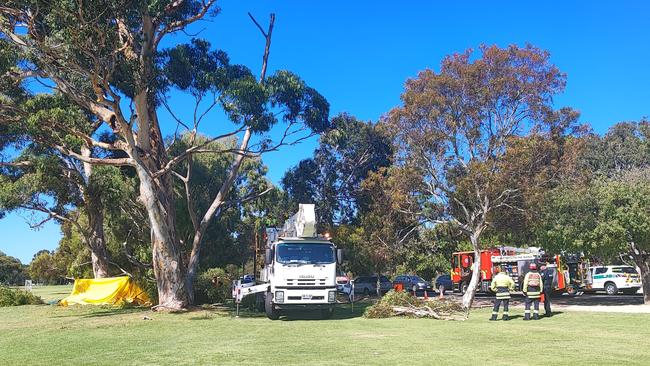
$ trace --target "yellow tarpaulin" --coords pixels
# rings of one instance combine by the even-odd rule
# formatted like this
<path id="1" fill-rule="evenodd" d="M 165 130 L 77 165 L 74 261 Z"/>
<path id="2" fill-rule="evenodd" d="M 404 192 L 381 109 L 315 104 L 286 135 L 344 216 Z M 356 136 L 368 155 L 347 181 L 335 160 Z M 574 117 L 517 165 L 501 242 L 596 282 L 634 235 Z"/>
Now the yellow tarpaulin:
<path id="1" fill-rule="evenodd" d="M 124 303 L 130 303 L 147 306 L 151 305 L 151 301 L 147 294 L 129 277 L 119 277 L 96 279 L 76 279 L 74 285 L 71 295 L 59 302 L 60 305 L 65 306 L 76 304 L 83 305 L 118 305 Z"/>

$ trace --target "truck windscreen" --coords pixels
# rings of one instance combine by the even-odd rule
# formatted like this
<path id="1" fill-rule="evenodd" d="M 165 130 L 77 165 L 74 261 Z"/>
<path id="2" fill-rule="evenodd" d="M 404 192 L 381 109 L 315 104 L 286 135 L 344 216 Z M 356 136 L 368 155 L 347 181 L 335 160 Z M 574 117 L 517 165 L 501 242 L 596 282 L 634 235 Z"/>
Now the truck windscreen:
<path id="1" fill-rule="evenodd" d="M 324 264 L 333 263 L 335 260 L 334 249 L 333 245 L 329 244 L 303 243 L 283 243 L 277 245 L 277 260 L 279 263 L 288 264 L 294 263 L 299 264 Z"/>

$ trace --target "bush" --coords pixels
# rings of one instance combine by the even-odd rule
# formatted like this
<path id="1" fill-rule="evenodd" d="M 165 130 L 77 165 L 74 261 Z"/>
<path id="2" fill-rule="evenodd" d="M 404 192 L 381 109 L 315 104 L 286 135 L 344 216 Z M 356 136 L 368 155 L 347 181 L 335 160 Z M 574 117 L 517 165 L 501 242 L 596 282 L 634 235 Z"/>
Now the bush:
<path id="1" fill-rule="evenodd" d="M 420 299 L 405 291 L 399 292 L 391 290 L 380 300 L 375 304 L 366 309 L 364 313 L 364 317 L 369 318 L 385 318 L 395 316 L 393 309 L 394 306 L 404 307 L 421 308 L 427 307 L 429 309 L 444 316 L 450 316 L 462 313 L 463 309 L 460 303 L 450 299 L 432 299 L 426 300 Z"/>
<path id="2" fill-rule="evenodd" d="M 221 268 L 212 268 L 203 272 L 198 275 L 194 285 L 194 296 L 196 304 L 203 304 L 207 303 L 211 304 L 216 303 L 224 303 L 227 299 L 231 298 L 231 292 L 232 278 Z"/>
<path id="3" fill-rule="evenodd" d="M 32 294 L 32 293 L 20 290 L 16 290 L 5 287 L 0 287 L 0 307 L 14 306 L 29 305 L 35 305 L 44 304 L 43 300 L 39 297 Z"/>

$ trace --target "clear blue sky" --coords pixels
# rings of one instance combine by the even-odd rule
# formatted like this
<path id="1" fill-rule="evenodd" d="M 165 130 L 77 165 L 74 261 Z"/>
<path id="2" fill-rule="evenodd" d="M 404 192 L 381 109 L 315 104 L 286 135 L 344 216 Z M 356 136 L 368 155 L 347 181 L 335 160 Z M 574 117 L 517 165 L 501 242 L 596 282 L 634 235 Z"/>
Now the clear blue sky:
<path id="1" fill-rule="evenodd" d="M 537 4 L 515 1 L 462 3 L 446 2 L 329 1 L 246 1 L 224 0 L 219 2 L 223 12 L 212 21 L 195 25 L 194 31 L 202 30 L 199 37 L 208 39 L 213 46 L 229 52 L 232 62 L 248 65 L 254 72 L 260 68 L 263 39 L 246 14 L 249 10 L 265 25 L 271 11 L 277 15 L 270 58 L 271 70 L 286 69 L 296 72 L 330 101 L 332 114 L 345 111 L 365 120 L 375 120 L 398 103 L 404 81 L 424 68 L 437 69 L 443 56 L 485 43 L 503 46 L 529 42 L 551 52 L 553 62 L 569 76 L 565 93 L 556 98 L 556 107 L 571 106 L 582 112 L 582 121 L 591 125 L 599 134 L 618 121 L 639 119 L 650 114 L 650 3 L 645 1 L 609 2 L 548 1 Z M 59 228 L 52 223 L 39 231 L 32 231 L 24 220 L 30 214 L 13 214 L 0 221 L 0 249 L 27 264 L 38 249 L 55 249 L 60 236 Z M 265 157 L 270 179 L 277 183 L 287 168 L 312 154 L 316 140 Z M 175 108 L 184 109 L 184 103 L 176 103 Z M 165 131 L 171 131 L 171 124 L 166 124 Z"/>

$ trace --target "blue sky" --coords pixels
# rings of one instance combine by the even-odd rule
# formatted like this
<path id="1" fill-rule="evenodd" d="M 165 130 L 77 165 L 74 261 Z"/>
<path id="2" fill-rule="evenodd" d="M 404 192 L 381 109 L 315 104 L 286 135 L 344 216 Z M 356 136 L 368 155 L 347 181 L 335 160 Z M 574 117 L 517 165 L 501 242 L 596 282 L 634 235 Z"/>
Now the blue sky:
<path id="1" fill-rule="evenodd" d="M 229 54 L 232 62 L 246 65 L 256 72 L 260 69 L 263 39 L 246 14 L 250 10 L 262 24 L 267 24 L 269 13 L 275 12 L 277 17 L 271 46 L 270 70 L 285 69 L 295 72 L 329 100 L 332 115 L 345 111 L 365 120 L 376 120 L 397 103 L 405 80 L 425 68 L 437 69 L 442 58 L 448 54 L 478 47 L 480 43 L 502 45 L 531 43 L 550 52 L 552 61 L 568 76 L 567 89 L 555 99 L 556 107 L 569 106 L 581 111 L 583 123 L 589 123 L 596 132 L 603 133 L 614 123 L 625 120 L 637 120 L 650 114 L 650 3 L 643 1 L 611 2 L 544 1 L 534 5 L 519 1 L 479 2 L 297 1 L 276 2 L 223 0 L 219 2 L 223 12 L 212 21 L 195 25 L 192 30 Z M 25 221 L 30 213 L 10 214 L 0 221 L 0 250 L 28 263 L 38 249 L 55 249 L 60 236 L 59 227 L 52 223 L 37 231 L 31 230 Z M 264 161 L 269 167 L 269 178 L 276 183 L 288 168 L 312 154 L 317 141 L 313 140 L 265 156 Z M 208 132 L 228 122 L 217 114 L 209 120 Z M 182 113 L 189 113 L 185 99 L 177 98 L 172 105 Z M 168 117 L 163 115 L 165 133 L 171 133 L 174 129 Z M 184 40 L 177 36 L 171 42 Z"/>

